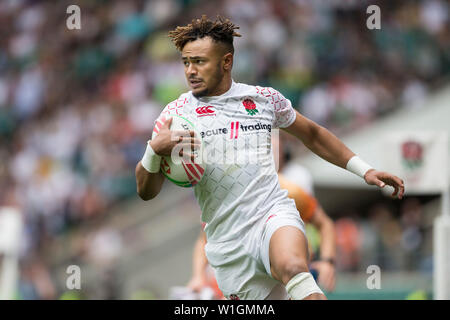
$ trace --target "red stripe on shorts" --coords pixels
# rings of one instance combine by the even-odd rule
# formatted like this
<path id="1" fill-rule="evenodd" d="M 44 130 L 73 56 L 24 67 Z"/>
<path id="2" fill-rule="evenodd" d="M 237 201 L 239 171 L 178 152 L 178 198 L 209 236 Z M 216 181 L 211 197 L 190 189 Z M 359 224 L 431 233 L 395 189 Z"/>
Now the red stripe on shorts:
<path id="1" fill-rule="evenodd" d="M 273 214 L 269 216 L 265 222 L 266 224 L 268 220 L 277 215 L 275 214 Z"/>

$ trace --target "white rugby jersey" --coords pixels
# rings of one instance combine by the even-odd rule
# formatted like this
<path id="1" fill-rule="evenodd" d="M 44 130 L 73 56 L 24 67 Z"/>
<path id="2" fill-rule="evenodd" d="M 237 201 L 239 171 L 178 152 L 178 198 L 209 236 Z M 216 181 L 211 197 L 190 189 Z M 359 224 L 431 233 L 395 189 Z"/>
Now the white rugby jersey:
<path id="1" fill-rule="evenodd" d="M 193 96 L 191 91 L 183 94 L 176 100 L 168 104 L 161 113 L 161 117 L 169 114 L 176 114 L 184 117 L 193 122 L 203 141 L 203 158 L 206 164 L 203 179 L 193 188 L 202 212 L 201 220 L 206 223 L 205 230 L 209 243 L 238 240 L 250 233 L 255 222 L 260 221 L 275 209 L 287 206 L 296 210 L 294 200 L 287 198 L 287 190 L 280 190 L 271 149 L 271 132 L 273 128 L 282 128 L 291 125 L 295 119 L 295 112 L 289 100 L 272 88 L 247 85 L 233 82 L 230 90 L 219 96 L 201 97 L 197 98 Z"/>

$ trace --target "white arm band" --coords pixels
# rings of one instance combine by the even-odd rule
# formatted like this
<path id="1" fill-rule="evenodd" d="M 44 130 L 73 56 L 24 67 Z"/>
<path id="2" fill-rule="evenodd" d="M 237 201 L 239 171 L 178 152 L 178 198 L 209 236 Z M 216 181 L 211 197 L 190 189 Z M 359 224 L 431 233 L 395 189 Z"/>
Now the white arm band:
<path id="1" fill-rule="evenodd" d="M 351 172 L 363 178 L 364 178 L 364 176 L 368 170 L 373 169 L 373 167 L 372 167 L 357 156 L 353 156 L 348 162 L 346 166 L 346 169 Z"/>
<path id="2" fill-rule="evenodd" d="M 143 157 L 141 161 L 141 165 L 149 172 L 152 173 L 156 173 L 160 171 L 161 156 L 157 155 L 154 151 L 150 145 L 150 141 L 147 142 L 147 147 Z"/>

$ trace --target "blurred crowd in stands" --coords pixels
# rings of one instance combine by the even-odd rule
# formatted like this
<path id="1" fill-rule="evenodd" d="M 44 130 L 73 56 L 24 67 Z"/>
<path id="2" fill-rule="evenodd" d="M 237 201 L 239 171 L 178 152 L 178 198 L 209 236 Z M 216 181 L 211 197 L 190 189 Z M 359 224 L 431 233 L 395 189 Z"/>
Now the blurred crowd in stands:
<path id="1" fill-rule="evenodd" d="M 347 212 L 344 217 L 336 219 L 337 262 L 338 269 L 342 271 L 351 271 L 364 270 L 370 265 L 377 265 L 384 271 L 417 271 L 431 277 L 432 273 L 432 226 L 434 215 L 425 215 L 422 202 L 418 199 L 414 198 L 406 198 L 399 208 L 394 208 L 391 203 L 383 202 L 376 203 L 368 208 L 367 215 L 362 216 L 360 212 Z"/>
<path id="2" fill-rule="evenodd" d="M 236 52 L 233 77 L 235 81 L 274 87 L 285 95 L 301 113 L 340 135 L 367 124 L 400 107 L 415 108 L 429 93 L 447 83 L 450 75 L 450 23 L 448 2 L 443 0 L 405 1 L 380 1 L 228 0 L 222 1 L 200 0 L 65 1 L 1 0 L 0 6 L 0 134 L 0 206 L 14 205 L 21 208 L 25 222 L 24 243 L 22 250 L 22 279 L 29 285 L 34 283 L 35 293 L 24 284 L 21 297 L 54 298 L 58 296 L 55 288 L 46 283 L 45 256 L 47 245 L 72 228 L 103 216 L 118 202 L 135 195 L 134 167 L 142 156 L 155 119 L 166 104 L 188 89 L 178 54 L 166 35 L 169 30 L 205 13 L 212 18 L 218 13 L 228 17 L 239 26 L 243 37 L 235 39 Z M 414 259 L 421 226 L 418 210 L 412 202 L 406 205 L 399 221 L 386 207 L 374 207 L 369 219 L 362 224 L 364 232 L 381 237 L 374 242 L 352 242 L 355 235 L 346 229 L 354 228 L 353 220 L 340 220 L 337 227 L 344 235 L 340 240 L 344 249 L 352 245 L 365 246 L 363 250 L 369 257 L 374 245 L 402 246 L 408 259 Z M 381 9 L 381 30 L 369 30 L 366 26 L 368 4 L 378 4 Z M 81 9 L 81 30 L 67 30 L 67 6 L 77 4 Z M 354 264 L 343 252 L 341 264 L 350 270 Z M 387 258 L 393 265 L 402 262 Z"/>

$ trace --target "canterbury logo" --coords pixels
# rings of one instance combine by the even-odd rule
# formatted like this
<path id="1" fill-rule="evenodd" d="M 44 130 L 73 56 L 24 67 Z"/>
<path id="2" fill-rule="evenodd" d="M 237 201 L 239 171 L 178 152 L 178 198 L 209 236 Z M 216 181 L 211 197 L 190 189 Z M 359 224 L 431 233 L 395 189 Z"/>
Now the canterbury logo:
<path id="1" fill-rule="evenodd" d="M 214 107 L 210 106 L 204 106 L 202 107 L 198 107 L 196 110 L 196 114 L 197 112 L 198 117 L 206 116 L 210 116 L 215 115 L 215 112 L 212 108 Z"/>

